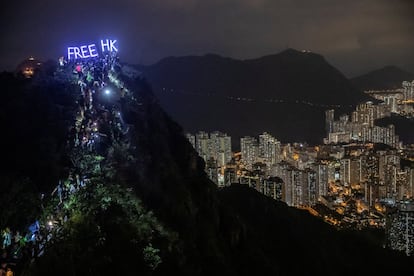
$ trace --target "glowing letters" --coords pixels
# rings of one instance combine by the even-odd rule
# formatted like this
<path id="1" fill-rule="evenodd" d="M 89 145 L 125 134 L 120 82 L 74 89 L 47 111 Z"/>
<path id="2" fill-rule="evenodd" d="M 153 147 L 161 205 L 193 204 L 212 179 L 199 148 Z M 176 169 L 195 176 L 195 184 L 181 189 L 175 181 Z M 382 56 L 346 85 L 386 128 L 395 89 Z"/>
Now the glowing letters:
<path id="1" fill-rule="evenodd" d="M 77 47 L 68 47 L 67 50 L 67 56 L 68 60 L 79 59 L 84 59 L 98 57 L 99 55 L 98 50 L 96 44 L 90 44 L 88 45 L 84 45 Z M 109 52 L 118 52 L 118 50 L 115 44 L 116 44 L 117 40 L 106 39 L 100 41 L 101 51 L 102 53 Z"/>
<path id="2" fill-rule="evenodd" d="M 111 52 L 113 51 L 117 52 L 118 50 L 115 46 L 114 44 L 118 41 L 116 40 L 108 40 L 107 38 L 105 43 L 102 39 L 101 42 L 101 46 L 102 52 L 106 51 L 103 49 L 107 48 L 107 50 Z"/>

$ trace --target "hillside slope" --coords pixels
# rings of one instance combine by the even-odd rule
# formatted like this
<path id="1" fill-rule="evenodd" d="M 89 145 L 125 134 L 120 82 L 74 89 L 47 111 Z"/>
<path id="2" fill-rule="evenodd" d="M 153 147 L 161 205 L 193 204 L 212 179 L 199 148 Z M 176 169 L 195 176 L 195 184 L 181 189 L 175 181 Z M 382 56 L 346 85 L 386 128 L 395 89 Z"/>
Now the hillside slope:
<path id="1" fill-rule="evenodd" d="M 142 78 L 132 79 L 120 74 L 119 78 L 131 92 L 133 97 L 119 100 L 118 104 L 123 118 L 129 129 L 126 137 L 107 143 L 107 150 L 101 151 L 100 169 L 91 176 L 91 184 L 72 205 L 80 210 L 69 216 L 69 223 L 64 226 L 70 236 L 51 245 L 50 256 L 46 246 L 45 256 L 39 258 L 31 275 L 71 275 L 89 271 L 90 275 L 115 274 L 117 270 L 124 275 L 237 275 L 248 275 L 260 273 L 268 275 L 349 275 L 361 275 L 367 271 L 374 273 L 391 272 L 398 274 L 406 271 L 408 258 L 373 245 L 351 234 L 344 234 L 305 212 L 290 208 L 282 203 L 274 201 L 246 187 L 236 186 L 220 190 L 207 178 L 203 170 L 204 164 L 184 136 L 182 128 L 163 111 L 147 82 Z M 7 76 L 12 98 L 18 97 L 19 101 L 13 101 L 9 109 L 14 110 L 23 102 L 33 97 L 31 91 L 44 91 L 48 87 L 57 87 L 56 91 L 67 92 L 68 98 L 62 107 L 70 107 L 77 102 L 70 95 L 75 92 L 71 85 L 52 76 L 44 76 L 42 81 L 23 84 L 24 89 L 18 89 L 20 81 Z M 144 263 L 142 253 L 137 251 L 136 239 L 142 239 L 163 231 L 159 229 L 166 229 L 169 238 L 153 237 L 154 245 L 158 246 L 162 262 L 152 271 L 143 268 Z M 54 93 L 46 93 L 41 101 L 46 103 L 46 115 L 55 114 Z M 48 147 L 56 142 L 52 139 L 33 144 L 28 151 L 33 158 L 45 158 L 36 154 L 38 147 Z M 27 109 L 26 116 L 16 116 L 9 129 L 9 133 L 18 133 L 20 124 L 26 120 L 32 111 Z M 44 133 L 31 132 L 27 134 L 43 137 L 55 133 L 56 129 L 48 128 Z M 36 196 L 39 190 L 51 191 L 55 183 L 47 181 L 42 188 L 31 193 Z M 48 116 L 51 126 L 61 121 L 60 116 Z M 17 209 L 11 201 L 6 209 L 1 209 L 1 218 L 8 209 Z M 25 164 L 21 157 L 10 154 L 10 158 Z M 376 261 L 375 265 L 366 261 L 366 256 L 373 256 Z M 64 171 L 65 166 L 73 166 L 64 162 L 55 164 Z M 23 175 L 30 177 L 32 171 L 21 171 Z M 142 208 L 148 209 L 150 213 L 140 215 Z M 1 177 L 6 175 L 17 180 L 3 170 Z M 148 215 L 152 220 L 139 220 Z M 99 198 L 102 188 L 105 193 Z M 79 262 L 74 262 L 73 257 L 78 258 Z M 8 123 L 2 116 L 2 123 Z M 88 257 L 82 260 L 78 255 Z M 95 188 L 94 181 L 100 183 Z M 102 238 L 95 236 L 104 234 Z"/>

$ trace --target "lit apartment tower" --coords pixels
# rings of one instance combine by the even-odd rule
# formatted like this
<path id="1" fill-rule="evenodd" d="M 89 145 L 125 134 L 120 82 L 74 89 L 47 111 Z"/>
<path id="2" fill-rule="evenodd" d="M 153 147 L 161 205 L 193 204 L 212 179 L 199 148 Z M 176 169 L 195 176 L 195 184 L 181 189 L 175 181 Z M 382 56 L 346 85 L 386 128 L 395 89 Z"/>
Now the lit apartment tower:
<path id="1" fill-rule="evenodd" d="M 390 112 L 395 113 L 399 112 L 398 111 L 397 101 L 397 97 L 394 95 L 392 96 L 388 96 L 384 97 L 384 103 L 390 107 Z"/>
<path id="2" fill-rule="evenodd" d="M 292 191 L 293 189 L 291 173 L 292 167 L 289 163 L 283 161 L 280 163 L 275 165 L 274 167 L 275 171 L 275 175 L 281 178 L 283 182 L 282 187 L 282 201 L 283 201 L 288 204 L 286 205 L 292 206 Z"/>
<path id="3" fill-rule="evenodd" d="M 300 170 L 292 166 L 286 162 L 281 162 L 275 166 L 275 169 L 278 173 L 278 177 L 283 181 L 281 198 L 285 202 L 290 206 L 307 206 L 314 205 L 318 199 L 317 174 L 313 169 Z"/>
<path id="4" fill-rule="evenodd" d="M 373 206 L 376 198 L 377 200 L 379 197 L 379 169 L 378 171 L 379 163 L 379 159 L 377 155 L 372 153 L 368 155 L 367 155 L 365 159 L 363 160 L 365 161 L 364 166 L 365 171 L 364 173 L 365 177 L 365 181 L 364 185 L 365 189 L 365 202 L 367 202 L 369 206 Z"/>
<path id="5" fill-rule="evenodd" d="M 351 160 L 346 158 L 340 160 L 340 179 L 343 185 L 347 186 L 350 184 L 351 180 Z"/>
<path id="6" fill-rule="evenodd" d="M 392 164 L 387 164 L 385 167 L 385 172 L 384 176 L 383 181 L 385 188 L 385 194 L 381 196 L 389 198 L 394 198 L 397 194 L 397 178 L 398 170 L 396 166 Z"/>
<path id="7" fill-rule="evenodd" d="M 362 129 L 362 133 L 361 140 L 365 142 L 382 143 L 395 147 L 397 147 L 398 143 L 398 136 L 395 135 L 395 128 L 392 124 L 387 127 L 380 127 L 376 126 L 364 128 Z"/>
<path id="8" fill-rule="evenodd" d="M 375 106 L 377 110 L 376 119 L 387 117 L 389 117 L 391 114 L 391 106 L 385 103 L 381 103 Z"/>
<path id="9" fill-rule="evenodd" d="M 276 200 L 282 200 L 282 191 L 283 181 L 281 178 L 277 177 L 267 177 L 269 178 L 263 180 L 264 194 Z"/>
<path id="10" fill-rule="evenodd" d="M 196 134 L 196 151 L 198 152 L 199 156 L 203 158 L 206 162 L 210 157 L 210 141 L 208 133 L 203 131 L 201 131 Z"/>
<path id="11" fill-rule="evenodd" d="M 317 183 L 317 178 L 315 170 L 307 169 L 303 172 L 304 178 L 303 187 L 303 193 L 302 197 L 301 204 L 307 206 L 311 206 L 316 204 L 318 200 Z"/>
<path id="12" fill-rule="evenodd" d="M 316 198 L 318 201 L 319 197 L 327 195 L 328 191 L 328 166 L 325 164 L 320 163 L 316 163 L 312 165 L 312 169 L 316 172 L 316 194 L 317 192 Z"/>
<path id="13" fill-rule="evenodd" d="M 402 83 L 403 93 L 403 100 L 406 101 L 414 101 L 414 80 L 412 81 L 405 81 Z"/>
<path id="14" fill-rule="evenodd" d="M 328 137 L 329 133 L 333 132 L 333 127 L 335 112 L 336 111 L 332 109 L 325 111 L 325 123 L 326 123 L 325 127 L 327 135 Z"/>
<path id="15" fill-rule="evenodd" d="M 210 144 L 211 156 L 216 160 L 219 167 L 222 167 L 226 165 L 232 158 L 232 156 L 231 137 L 224 133 L 223 133 L 217 131 L 210 133 Z"/>
<path id="16" fill-rule="evenodd" d="M 306 194 L 305 191 L 306 184 L 306 180 L 305 173 L 302 171 L 295 168 L 291 168 L 290 170 L 290 174 L 292 189 L 292 206 L 303 206 L 304 204 L 304 198 Z"/>
<path id="17" fill-rule="evenodd" d="M 283 178 L 282 201 L 284 201 L 287 205 L 292 206 L 293 204 L 293 200 L 292 196 L 293 192 L 293 187 L 291 175 L 291 171 L 286 169 L 286 171 L 285 169 L 281 175 L 282 180 Z"/>
<path id="18" fill-rule="evenodd" d="M 329 162 L 327 165 L 327 169 L 328 183 L 331 182 L 335 182 L 333 181 L 339 180 L 340 175 L 339 171 L 340 165 L 340 163 L 336 161 L 329 161 Z"/>
<path id="19" fill-rule="evenodd" d="M 400 158 L 396 153 L 395 151 L 387 151 L 389 152 L 383 151 L 378 151 L 379 159 L 379 175 L 380 179 L 385 179 L 386 174 L 388 174 L 387 167 L 392 165 L 398 168 L 400 167 Z"/>
<path id="20" fill-rule="evenodd" d="M 376 118 L 376 108 L 372 101 L 371 103 L 370 101 L 363 104 L 359 104 L 356 108 L 357 115 L 359 123 L 364 124 L 371 127 L 374 126 L 374 121 Z"/>
<path id="21" fill-rule="evenodd" d="M 406 198 L 407 198 L 408 194 L 407 188 L 409 180 L 409 176 L 408 171 L 398 171 L 396 174 L 396 196 L 397 200 L 402 200 Z"/>
<path id="22" fill-rule="evenodd" d="M 340 178 L 343 184 L 347 186 L 353 184 L 357 184 L 361 182 L 361 170 L 362 168 L 361 163 L 361 159 L 359 158 L 345 158 L 340 160 Z"/>
<path id="23" fill-rule="evenodd" d="M 218 168 L 216 160 L 215 160 L 212 158 L 211 158 L 206 161 L 206 165 L 205 170 L 207 175 L 211 181 L 218 185 Z"/>
<path id="24" fill-rule="evenodd" d="M 188 133 L 187 132 L 186 137 L 193 147 L 195 150 L 196 148 L 195 135 L 190 134 L 192 133 Z"/>
<path id="25" fill-rule="evenodd" d="M 225 186 L 229 186 L 232 184 L 237 182 L 237 175 L 236 168 L 233 166 L 227 166 L 224 170 L 224 184 Z"/>
<path id="26" fill-rule="evenodd" d="M 241 157 L 245 165 L 248 169 L 251 169 L 253 164 L 256 163 L 257 160 L 259 156 L 259 147 L 257 139 L 253 137 L 243 137 L 240 142 L 241 148 Z"/>
<path id="27" fill-rule="evenodd" d="M 354 110 L 351 114 L 351 122 L 360 124 L 362 123 L 361 119 L 362 120 L 361 116 L 359 112 L 355 110 L 355 112 Z"/>
<path id="28" fill-rule="evenodd" d="M 259 156 L 265 159 L 267 164 L 270 166 L 271 165 L 278 163 L 280 160 L 280 143 L 276 138 L 265 132 L 263 134 L 259 135 Z"/>
<path id="29" fill-rule="evenodd" d="M 407 197 L 410 198 L 414 198 L 414 168 L 405 168 L 405 169 L 407 172 L 408 177 L 407 184 Z"/>
<path id="30" fill-rule="evenodd" d="M 350 171 L 350 184 L 358 184 L 361 182 L 362 176 L 362 163 L 360 158 L 359 157 L 357 158 L 351 158 Z"/>
<path id="31" fill-rule="evenodd" d="M 394 153 L 386 152 L 379 152 L 379 170 L 378 168 L 379 174 L 380 182 L 382 182 L 384 186 L 385 190 L 379 197 L 385 197 L 389 198 L 397 196 L 397 175 L 400 169 L 400 157 Z"/>
<path id="32" fill-rule="evenodd" d="M 395 208 L 389 211 L 387 215 L 387 225 L 386 229 L 387 235 L 387 244 L 391 249 L 405 252 L 406 255 L 412 255 L 414 248 L 414 203 L 411 199 L 406 201 L 402 201 L 397 203 Z"/>

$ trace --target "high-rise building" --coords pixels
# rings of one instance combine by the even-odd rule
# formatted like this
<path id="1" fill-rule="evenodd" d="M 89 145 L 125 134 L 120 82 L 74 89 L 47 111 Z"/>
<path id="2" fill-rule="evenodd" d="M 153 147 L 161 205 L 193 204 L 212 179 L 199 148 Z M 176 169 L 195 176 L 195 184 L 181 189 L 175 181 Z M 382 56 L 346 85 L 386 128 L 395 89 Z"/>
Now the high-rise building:
<path id="1" fill-rule="evenodd" d="M 217 131 L 210 133 L 210 155 L 216 160 L 219 167 L 222 167 L 226 165 L 232 158 L 232 156 L 231 137 L 224 133 L 223 133 Z"/>
<path id="2" fill-rule="evenodd" d="M 407 102 L 411 102 L 414 101 L 414 80 L 412 81 L 405 81 L 402 83 L 403 93 L 403 101 Z"/>
<path id="3" fill-rule="evenodd" d="M 342 183 L 346 186 L 350 184 L 351 180 L 351 160 L 347 158 L 345 158 L 340 160 L 340 179 Z"/>
<path id="4" fill-rule="evenodd" d="M 389 106 L 392 113 L 396 113 L 398 112 L 397 97 L 394 95 L 390 96 L 384 97 L 384 100 L 385 104 Z"/>
<path id="5" fill-rule="evenodd" d="M 311 206 L 316 204 L 318 200 L 317 180 L 317 176 L 315 171 L 310 169 L 306 169 L 304 172 L 304 176 L 305 180 L 303 184 L 303 197 L 301 201 L 301 204 L 307 206 Z"/>
<path id="6" fill-rule="evenodd" d="M 218 185 L 218 168 L 216 160 L 213 159 L 213 158 L 209 158 L 211 159 L 207 160 L 206 165 L 205 172 L 206 170 L 207 175 L 211 181 Z"/>
<path id="7" fill-rule="evenodd" d="M 389 247 L 394 250 L 402 251 L 406 253 L 406 255 L 412 255 L 414 248 L 414 203 L 411 199 L 410 201 L 402 201 L 397 203 L 395 207 L 388 212 L 387 217 L 387 242 Z"/>
<path id="8" fill-rule="evenodd" d="M 360 184 L 362 177 L 362 163 L 360 158 L 358 157 L 356 158 L 351 158 L 350 169 L 350 184 Z"/>
<path id="9" fill-rule="evenodd" d="M 407 178 L 407 197 L 410 198 L 414 198 L 414 168 L 405 168 L 405 169 L 407 172 L 408 177 Z"/>
<path id="10" fill-rule="evenodd" d="M 224 170 L 224 184 L 225 186 L 229 186 L 234 183 L 237 183 L 237 172 L 235 167 L 233 166 L 226 166 L 226 168 Z"/>
<path id="11" fill-rule="evenodd" d="M 333 132 L 333 125 L 335 117 L 335 110 L 331 109 L 325 112 L 325 128 L 327 133 L 329 133 Z"/>
<path id="12" fill-rule="evenodd" d="M 280 146 L 281 144 L 276 138 L 265 132 L 263 134 L 259 135 L 259 156 L 263 158 L 268 166 L 270 166 L 277 163 L 281 161 L 280 154 L 281 148 Z"/>
<path id="13" fill-rule="evenodd" d="M 316 191 L 317 195 L 316 196 L 316 200 L 319 200 L 319 197 L 327 195 L 328 191 L 328 167 L 326 164 L 320 163 L 317 163 L 313 164 L 312 168 L 316 173 Z"/>
<path id="14" fill-rule="evenodd" d="M 208 132 L 200 131 L 196 134 L 196 150 L 198 153 L 200 157 L 201 157 L 206 161 L 211 157 L 210 150 L 210 141 Z"/>
<path id="15" fill-rule="evenodd" d="M 291 172 L 293 168 L 290 164 L 284 161 L 283 161 L 273 166 L 273 174 L 281 179 L 283 183 L 282 186 L 282 200 L 290 206 L 294 205 L 293 204 L 292 193 L 293 187 L 292 183 Z"/>
<path id="16" fill-rule="evenodd" d="M 206 162 L 211 158 L 212 158 L 216 161 L 218 166 L 221 167 L 225 166 L 232 158 L 231 137 L 224 133 L 218 131 L 212 132 L 209 136 L 209 133 L 203 131 L 199 131 L 195 136 L 188 134 L 186 136 L 198 153 Z"/>
<path id="17" fill-rule="evenodd" d="M 186 136 L 189 141 L 193 146 L 201 157 L 205 160 L 205 170 L 209 178 L 215 183 L 220 186 L 230 183 L 226 183 L 222 172 L 219 176 L 219 168 L 223 168 L 232 160 L 231 137 L 224 133 L 216 131 L 210 134 L 204 131 L 200 131 L 194 135 L 187 133 Z M 235 181 L 233 176 L 225 180 L 229 181 Z"/>
<path id="18" fill-rule="evenodd" d="M 276 200 L 282 200 L 282 191 L 283 181 L 281 178 L 277 177 L 270 177 L 268 178 L 263 180 L 263 182 L 264 194 Z"/>
<path id="19" fill-rule="evenodd" d="M 245 136 L 247 137 L 242 137 L 240 141 L 241 151 L 241 157 L 243 162 L 248 169 L 251 169 L 254 163 L 256 163 L 259 156 L 259 145 L 257 139 L 253 137 L 251 137 Z"/>
<path id="20" fill-rule="evenodd" d="M 283 180 L 282 191 L 282 200 L 290 206 L 300 206 L 307 205 L 308 201 L 306 198 L 307 194 L 308 184 L 308 180 L 304 171 L 300 170 L 293 166 L 285 162 L 278 163 L 279 168 L 277 170 L 280 172 L 278 176 Z M 316 184 L 314 180 L 312 186 Z M 314 190 L 314 187 L 311 188 Z"/>

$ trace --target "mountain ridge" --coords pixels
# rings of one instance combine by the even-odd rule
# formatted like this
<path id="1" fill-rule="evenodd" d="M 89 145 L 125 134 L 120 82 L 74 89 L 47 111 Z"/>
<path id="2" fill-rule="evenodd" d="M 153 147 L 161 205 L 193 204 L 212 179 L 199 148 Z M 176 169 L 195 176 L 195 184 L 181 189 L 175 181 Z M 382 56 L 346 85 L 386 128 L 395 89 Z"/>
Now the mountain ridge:
<path id="1" fill-rule="evenodd" d="M 397 66 L 389 65 L 378 69 L 374 70 L 359 76 L 352 78 L 351 80 L 354 84 L 354 85 L 362 90 L 389 90 L 401 88 L 403 81 L 409 81 L 414 80 L 414 74 L 410 72 L 403 70 Z"/>
<path id="2" fill-rule="evenodd" d="M 292 49 L 288 49 L 277 54 L 269 55 L 254 59 L 240 60 L 209 54 L 201 56 L 167 57 L 150 66 L 136 66 L 153 86 L 154 92 L 158 97 L 163 108 L 188 131 L 193 132 L 200 130 L 223 130 L 237 139 L 245 135 L 256 135 L 266 130 L 283 141 L 306 141 L 312 143 L 321 143 L 324 136 L 324 111 L 333 108 L 340 113 L 349 112 L 357 103 L 372 99 L 353 86 L 342 73 L 326 61 L 324 57 L 318 54 L 306 51 L 302 52 Z M 296 124 L 299 128 L 290 128 Z M 302 126 L 305 131 L 298 131 Z"/>

